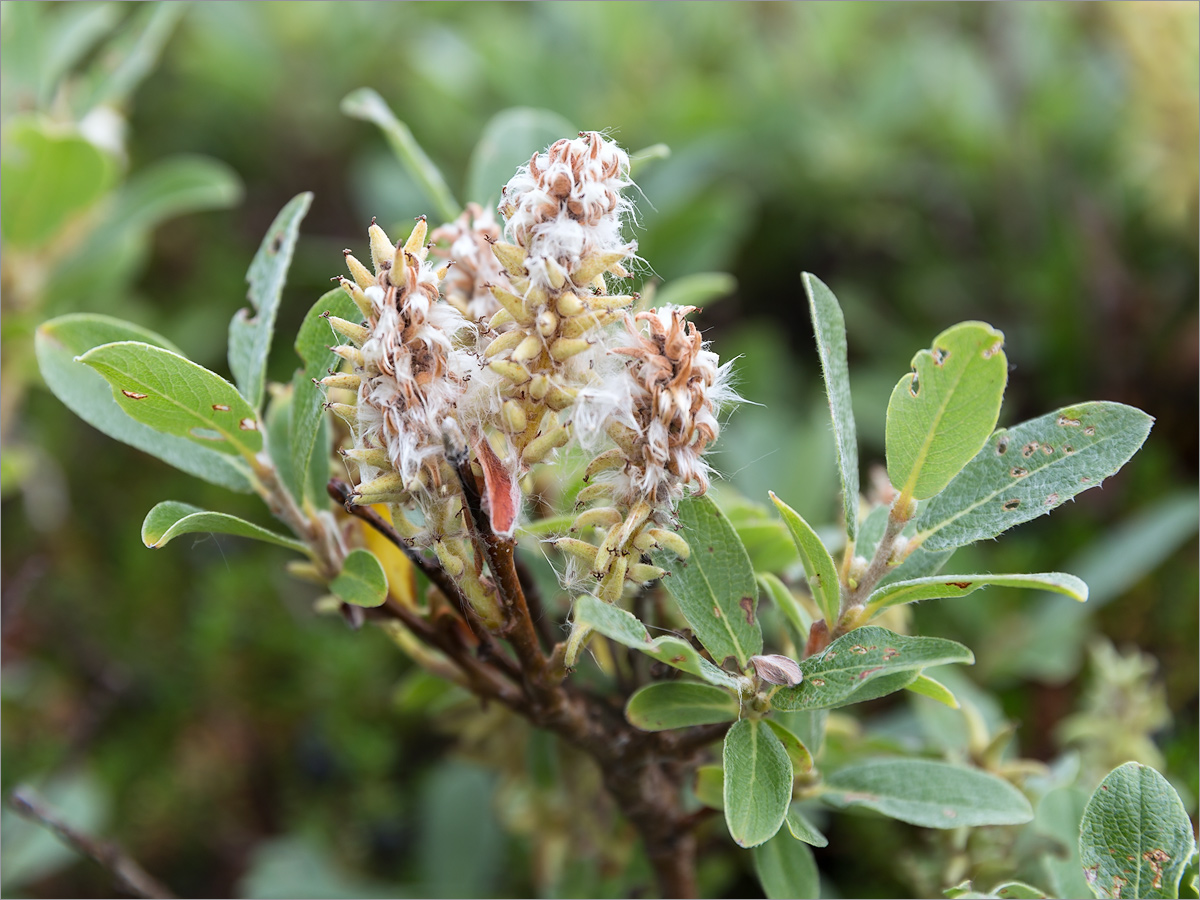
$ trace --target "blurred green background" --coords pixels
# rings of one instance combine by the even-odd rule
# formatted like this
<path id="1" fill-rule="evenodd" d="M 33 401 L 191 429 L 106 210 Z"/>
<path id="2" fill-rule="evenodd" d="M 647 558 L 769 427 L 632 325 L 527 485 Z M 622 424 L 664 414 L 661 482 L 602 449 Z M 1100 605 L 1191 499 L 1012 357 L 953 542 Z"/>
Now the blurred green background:
<path id="1" fill-rule="evenodd" d="M 1158 418 L 1148 443 L 1120 475 L 1055 514 L 952 560 L 959 570 L 1071 570 L 1092 584 L 1087 608 L 995 589 L 969 603 L 920 607 L 915 628 L 968 643 L 980 661 L 967 675 L 994 696 L 1028 756 L 1050 761 L 1072 744 L 1099 774 L 1132 755 L 1167 769 L 1194 814 L 1197 785 L 1197 83 L 1198 4 L 611 4 L 230 2 L 181 6 L 3 3 L 4 199 L 21 193 L 20 152 L 85 152 L 64 139 L 78 130 L 104 149 L 95 196 L 69 195 L 53 239 L 14 232 L 15 206 L 4 207 L 3 789 L 32 782 L 77 822 L 122 842 L 147 868 L 186 896 L 439 896 L 625 893 L 645 877 L 637 858 L 595 852 L 594 809 L 547 787 L 579 761 L 495 714 L 473 719 L 459 697 L 420 678 L 382 635 L 311 615 L 314 590 L 285 576 L 282 551 L 216 536 L 149 552 L 137 538 L 142 517 L 157 500 L 176 499 L 266 522 L 255 500 L 195 481 L 90 429 L 40 386 L 30 347 L 32 328 L 52 315 L 90 310 L 125 317 L 167 335 L 195 360 L 224 374 L 227 321 L 245 302 L 244 270 L 275 212 L 298 191 L 315 191 L 280 312 L 271 375 L 286 381 L 296 364 L 290 343 L 304 313 L 342 267 L 341 248 L 363 249 L 371 216 L 392 227 L 433 208 L 373 127 L 339 112 L 340 98 L 364 85 L 382 94 L 462 195 L 469 156 L 489 119 L 509 106 L 548 108 L 579 129 L 605 129 L 631 151 L 663 141 L 672 155 L 641 170 L 637 237 L 648 281 L 724 269 L 739 288 L 698 317 L 723 359 L 735 356 L 745 405 L 731 416 L 715 462 L 733 488 L 760 502 L 772 488 L 812 521 L 834 522 L 838 508 L 832 440 L 798 273 L 811 270 L 835 290 L 846 311 L 854 398 L 865 469 L 882 461 L 883 416 L 891 386 L 937 332 L 960 319 L 983 318 L 1005 332 L 1012 369 L 1002 425 L 1084 398 L 1131 402 Z M 4 893 L 15 896 L 107 896 L 109 877 L 4 814 Z M 921 881 L 844 848 L 862 839 L 891 847 L 874 823 L 836 826 L 818 860 L 834 891 L 907 896 Z M 714 843 L 701 888 L 711 895 L 755 895 L 745 857 Z M 892 732 L 914 731 L 919 719 L 903 701 L 871 711 Z M 1134 657 L 1105 665 L 1103 636 Z"/>

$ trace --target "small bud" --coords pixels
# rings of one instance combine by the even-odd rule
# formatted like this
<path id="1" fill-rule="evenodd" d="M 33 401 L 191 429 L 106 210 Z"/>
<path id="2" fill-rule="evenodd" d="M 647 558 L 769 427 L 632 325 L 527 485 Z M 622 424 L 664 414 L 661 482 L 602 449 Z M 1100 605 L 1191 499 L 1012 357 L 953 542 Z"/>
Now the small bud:
<path id="1" fill-rule="evenodd" d="M 584 481 L 588 481 L 598 473 L 606 470 L 620 468 L 625 465 L 626 459 L 624 453 L 620 448 L 613 448 L 599 454 L 590 461 L 584 473 Z"/>
<path id="2" fill-rule="evenodd" d="M 493 339 L 484 352 L 484 357 L 490 359 L 508 351 L 515 349 L 526 337 L 523 332 L 515 331 L 506 332 Z"/>
<path id="3" fill-rule="evenodd" d="M 516 362 L 526 362 L 535 359 L 541 354 L 543 347 L 541 340 L 535 336 L 531 335 L 524 338 L 513 352 L 512 359 Z"/>
<path id="4" fill-rule="evenodd" d="M 493 315 L 488 324 L 489 329 L 493 331 L 499 331 L 508 325 L 512 324 L 515 320 L 511 313 L 506 308 L 502 308 Z"/>
<path id="5" fill-rule="evenodd" d="M 454 578 L 460 577 L 465 570 L 464 560 L 459 556 L 443 541 L 438 540 L 434 545 L 435 552 L 444 570 Z"/>
<path id="6" fill-rule="evenodd" d="M 687 559 L 690 555 L 690 548 L 685 539 L 677 533 L 664 529 L 650 529 L 646 532 L 654 539 L 659 546 L 674 553 L 681 559 Z"/>
<path id="7" fill-rule="evenodd" d="M 593 295 L 588 300 L 588 305 L 594 310 L 600 310 L 609 311 L 622 309 L 632 304 L 639 296 L 635 295 Z"/>
<path id="8" fill-rule="evenodd" d="M 377 274 L 392 264 L 394 252 L 394 245 L 383 229 L 373 220 L 368 230 L 369 234 L 372 259 L 373 265 Z"/>
<path id="9" fill-rule="evenodd" d="M 601 482 L 586 485 L 578 494 L 576 500 L 577 504 L 586 504 L 603 498 L 606 499 L 611 499 L 611 485 Z"/>
<path id="10" fill-rule="evenodd" d="M 506 427 L 511 434 L 518 434 L 524 432 L 528 424 L 526 414 L 521 405 L 511 399 L 503 403 L 501 410 Z"/>
<path id="11" fill-rule="evenodd" d="M 418 220 L 403 247 L 404 252 L 420 259 L 424 260 L 425 245 L 425 241 L 428 231 L 428 226 L 425 216 L 419 216 Z"/>
<path id="12" fill-rule="evenodd" d="M 355 493 L 365 498 L 370 497 L 394 494 L 404 491 L 405 485 L 401 474 L 391 472 L 359 484 Z"/>
<path id="13" fill-rule="evenodd" d="M 375 276 L 358 260 L 352 255 L 350 251 L 345 251 L 345 257 L 349 272 L 358 286 L 364 290 L 376 283 Z"/>
<path id="14" fill-rule="evenodd" d="M 547 309 L 539 314 L 536 319 L 536 324 L 538 331 L 543 337 L 547 337 L 554 333 L 558 326 L 559 321 L 559 317 L 553 310 Z"/>
<path id="15" fill-rule="evenodd" d="M 790 687 L 801 683 L 804 678 L 797 662 L 786 656 L 776 654 L 751 656 L 750 660 L 758 676 L 761 680 L 771 684 Z"/>
<path id="16" fill-rule="evenodd" d="M 349 295 L 364 316 L 368 318 L 372 315 L 373 311 L 371 301 L 364 292 L 363 288 L 360 287 L 354 282 L 344 278 L 339 278 L 340 285 Z"/>
<path id="17" fill-rule="evenodd" d="M 545 262 L 547 278 L 553 288 L 557 290 L 563 287 L 567 279 L 567 273 L 557 261 L 552 258 L 547 258 Z"/>
<path id="18" fill-rule="evenodd" d="M 568 317 L 575 316 L 581 314 L 586 308 L 583 301 L 575 294 L 571 292 L 566 292 L 559 297 L 556 302 L 556 309 L 561 316 Z"/>

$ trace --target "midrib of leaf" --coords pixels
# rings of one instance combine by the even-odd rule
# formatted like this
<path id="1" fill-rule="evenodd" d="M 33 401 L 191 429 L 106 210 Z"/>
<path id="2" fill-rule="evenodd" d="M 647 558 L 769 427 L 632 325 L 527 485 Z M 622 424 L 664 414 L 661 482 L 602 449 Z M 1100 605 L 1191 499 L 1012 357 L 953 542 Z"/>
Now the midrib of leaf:
<path id="1" fill-rule="evenodd" d="M 939 407 L 936 415 L 917 456 L 912 471 L 901 492 L 901 497 L 906 498 L 910 497 L 919 478 L 926 460 L 929 449 L 937 435 L 937 427 L 944 416 L 945 410 L 953 398 L 954 394 L 970 366 L 963 367 L 959 376 L 954 379 L 951 389 L 946 391 L 945 398 Z M 914 372 L 913 377 L 919 377 L 918 373 Z"/>
<path id="2" fill-rule="evenodd" d="M 977 502 L 964 508 L 958 512 L 938 523 L 936 527 L 930 530 L 920 532 L 913 537 L 916 543 L 912 545 L 914 549 L 934 534 L 961 518 L 998 497 L 1008 489 L 1006 485 L 983 497 Z M 1078 458 L 1077 455 L 1055 457 L 1039 468 L 1031 470 L 1030 475 L 1036 475 L 1046 471 L 1054 466 L 1067 463 Z M 1081 454 L 1096 449 L 1106 442 L 1118 439 L 1123 433 L 1119 431 L 1108 435 L 1080 450 Z M 989 447 L 991 436 L 983 447 Z"/>
<path id="3" fill-rule="evenodd" d="M 740 665 L 744 665 L 748 657 L 741 645 L 728 621 L 725 611 L 721 609 L 719 601 L 703 566 L 698 566 L 701 576 L 704 580 L 710 596 L 713 600 L 713 608 L 720 612 L 718 617 L 729 636 L 735 648 L 735 652 Z"/>
<path id="4" fill-rule="evenodd" d="M 754 788 L 757 778 L 757 753 L 758 735 L 759 727 L 756 723 L 752 723 L 750 728 L 751 746 L 750 769 L 751 775 L 749 782 L 747 793 L 749 797 L 753 798 L 754 794 Z M 752 802 L 746 809 L 747 816 L 753 813 L 754 805 Z M 741 824 L 744 833 L 749 823 L 747 818 Z"/>

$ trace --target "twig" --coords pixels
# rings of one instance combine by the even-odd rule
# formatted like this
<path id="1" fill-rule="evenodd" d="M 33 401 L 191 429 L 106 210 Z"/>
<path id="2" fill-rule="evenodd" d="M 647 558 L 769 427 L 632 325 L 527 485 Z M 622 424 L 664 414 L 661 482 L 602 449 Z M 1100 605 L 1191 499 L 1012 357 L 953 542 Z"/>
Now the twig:
<path id="1" fill-rule="evenodd" d="M 11 808 L 24 817 L 49 829 L 61 840 L 79 852 L 93 860 L 112 874 L 121 888 L 138 897 L 149 898 L 175 898 L 174 894 L 160 882 L 149 874 L 133 859 L 113 842 L 92 837 L 71 826 L 26 789 L 17 788 L 10 796 L 8 801 Z"/>

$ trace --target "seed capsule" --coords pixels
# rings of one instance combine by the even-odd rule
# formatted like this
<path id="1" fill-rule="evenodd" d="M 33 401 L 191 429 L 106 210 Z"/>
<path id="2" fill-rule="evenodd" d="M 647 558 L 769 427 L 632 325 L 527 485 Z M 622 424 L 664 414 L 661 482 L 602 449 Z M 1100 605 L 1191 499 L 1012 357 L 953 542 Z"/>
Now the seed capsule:
<path id="1" fill-rule="evenodd" d="M 516 331 L 510 331 L 500 335 L 492 341 L 484 352 L 484 357 L 489 359 L 505 352 L 516 348 L 525 338 L 524 332 Z"/>
<path id="2" fill-rule="evenodd" d="M 580 338 L 573 339 L 561 338 L 554 341 L 550 346 L 549 351 L 552 358 L 558 361 L 564 361 L 569 358 L 587 350 L 591 347 L 591 342 Z"/>
<path id="3" fill-rule="evenodd" d="M 512 359 L 516 362 L 526 362 L 534 359 L 542 353 L 542 342 L 538 337 L 530 335 L 524 338 L 513 352 Z"/>
<path id="4" fill-rule="evenodd" d="M 375 276 L 359 261 L 349 251 L 345 251 L 345 258 L 350 274 L 359 287 L 365 290 L 368 287 L 376 283 Z"/>
<path id="5" fill-rule="evenodd" d="M 518 246 L 504 242 L 498 241 L 492 244 L 492 250 L 497 259 L 509 274 L 513 276 L 523 275 L 525 271 L 525 264 L 526 252 Z"/>
<path id="6" fill-rule="evenodd" d="M 628 566 L 627 576 L 628 580 L 639 583 L 645 583 L 657 580 L 667 574 L 665 570 L 653 565 L 636 563 Z"/>
<path id="7" fill-rule="evenodd" d="M 525 411 L 519 404 L 512 400 L 504 401 L 501 409 L 505 424 L 510 432 L 510 433 L 517 434 L 524 432 L 527 426 L 527 419 Z"/>
<path id="8" fill-rule="evenodd" d="M 392 265 L 394 250 L 393 243 L 382 228 L 373 221 L 368 230 L 373 264 L 377 274 Z"/>
<path id="9" fill-rule="evenodd" d="M 361 347 L 369 337 L 369 330 L 363 326 L 335 316 L 326 316 L 326 317 L 334 331 L 357 346 Z"/>

